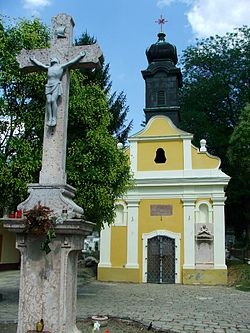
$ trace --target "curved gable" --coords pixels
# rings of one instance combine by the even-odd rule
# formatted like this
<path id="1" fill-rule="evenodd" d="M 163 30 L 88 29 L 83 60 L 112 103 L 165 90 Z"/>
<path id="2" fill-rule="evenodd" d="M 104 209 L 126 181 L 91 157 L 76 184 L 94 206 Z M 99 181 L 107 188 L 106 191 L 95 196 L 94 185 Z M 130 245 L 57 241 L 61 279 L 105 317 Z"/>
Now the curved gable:
<path id="1" fill-rule="evenodd" d="M 192 137 L 192 135 L 177 128 L 169 118 L 165 116 L 161 116 L 157 115 L 159 116 L 152 117 L 147 124 L 144 129 L 137 133 L 132 136 L 129 140 L 132 140 L 136 138 L 157 137 L 179 137 L 179 138 L 188 136 Z"/>
<path id="2" fill-rule="evenodd" d="M 199 149 L 192 145 L 192 165 L 193 169 L 218 169 L 220 165 L 221 161 L 219 157 L 213 156 L 206 152 L 200 152 Z"/>

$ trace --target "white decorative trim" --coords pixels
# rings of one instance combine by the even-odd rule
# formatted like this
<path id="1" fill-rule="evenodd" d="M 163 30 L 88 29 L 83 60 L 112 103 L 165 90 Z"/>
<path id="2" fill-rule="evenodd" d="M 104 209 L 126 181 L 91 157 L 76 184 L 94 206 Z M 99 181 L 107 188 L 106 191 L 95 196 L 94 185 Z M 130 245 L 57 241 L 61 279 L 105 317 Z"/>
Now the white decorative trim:
<path id="1" fill-rule="evenodd" d="M 195 197 L 194 197 L 190 195 L 189 196 L 185 195 L 182 200 L 183 204 L 184 224 L 184 262 L 183 269 L 193 269 L 195 266 L 195 242 L 194 217 Z"/>
<path id="2" fill-rule="evenodd" d="M 167 186 L 162 185 L 161 183 L 157 184 L 151 183 L 153 184 L 143 184 L 141 183 L 136 186 L 127 192 L 123 199 L 126 201 L 129 200 L 155 199 L 173 198 L 177 198 L 181 199 L 188 194 L 194 197 L 194 201 L 198 198 L 202 199 L 203 198 L 205 199 L 211 197 L 211 195 L 221 193 L 219 194 L 224 195 L 224 187 L 220 184 L 205 184 L 201 186 L 194 186 L 193 184 L 189 184 L 185 186 L 184 184 L 170 184 Z"/>
<path id="3" fill-rule="evenodd" d="M 135 137 L 131 137 L 127 140 L 131 143 L 133 142 L 146 141 L 156 141 L 154 142 L 161 141 L 174 141 L 180 139 L 186 139 L 191 140 L 193 137 L 193 135 L 183 135 L 175 134 L 177 135 L 165 136 L 151 136 Z"/>
<path id="4" fill-rule="evenodd" d="M 175 240 L 175 273 L 176 271 L 175 279 L 175 283 L 180 283 L 180 245 L 181 235 L 180 233 L 176 233 L 166 230 L 155 230 L 155 231 L 148 233 L 146 233 L 142 234 L 142 241 L 143 239 L 142 246 L 142 253 L 143 251 L 142 260 L 142 282 L 147 282 L 147 251 L 148 239 L 150 239 L 156 236 L 166 236 L 170 238 Z"/>
<path id="5" fill-rule="evenodd" d="M 130 145 L 130 168 L 132 173 L 136 173 L 137 171 L 137 142 L 132 142 Z"/>
<path id="6" fill-rule="evenodd" d="M 99 263 L 98 266 L 100 268 L 110 268 L 111 267 L 111 263 Z"/>
<path id="7" fill-rule="evenodd" d="M 168 170 L 146 171 L 139 171 L 134 173 L 135 180 L 144 179 L 144 180 L 153 179 L 151 180 L 163 179 L 167 182 L 175 181 L 178 182 L 194 182 L 198 183 L 204 181 L 214 182 L 223 181 L 227 184 L 231 177 L 228 176 L 219 169 L 191 169 L 189 170 Z"/>
<path id="8" fill-rule="evenodd" d="M 192 169 L 192 161 L 191 144 L 191 139 L 184 139 L 183 142 L 184 165 L 184 170 L 188 170 Z"/>
<path id="9" fill-rule="evenodd" d="M 128 211 L 127 232 L 127 262 L 125 266 L 127 268 L 139 268 L 138 261 L 138 218 L 139 204 L 138 200 L 128 200 Z"/>
<path id="10" fill-rule="evenodd" d="M 214 220 L 214 268 L 219 269 L 221 269 L 226 268 L 225 261 L 225 226 L 224 209 L 224 205 L 225 197 L 217 196 L 219 197 L 214 196 L 216 197 L 212 197 L 213 202 Z"/>
<path id="11" fill-rule="evenodd" d="M 138 269 L 139 267 L 139 265 L 137 264 L 127 264 L 124 266 L 128 269 Z"/>
<path id="12" fill-rule="evenodd" d="M 212 268 L 214 269 L 218 269 L 219 270 L 223 269 L 227 269 L 227 266 L 225 265 L 217 265 Z"/>
<path id="13" fill-rule="evenodd" d="M 171 137 L 179 137 L 183 138 L 183 137 L 187 138 L 188 137 L 192 139 L 193 137 L 193 135 L 180 129 L 177 127 L 175 125 L 169 117 L 161 115 L 157 115 L 155 116 L 150 118 L 148 122 L 145 127 L 140 131 L 136 133 L 130 137 L 128 139 L 129 142 L 133 141 L 137 141 L 141 139 L 144 140 L 149 140 L 153 137 L 155 141 L 155 137 L 159 137 L 157 136 L 147 136 L 147 135 L 142 137 L 142 136 L 151 126 L 153 122 L 157 119 L 162 119 L 166 121 L 171 127 L 175 129 L 177 133 Z M 170 137 L 168 136 L 161 136 L 161 140 L 166 138 L 167 139 Z"/>
<path id="14" fill-rule="evenodd" d="M 104 229 L 101 230 L 100 237 L 100 262 L 98 265 L 98 267 L 111 267 L 110 255 L 111 249 L 111 227 L 107 225 L 105 225 Z"/>
<path id="15" fill-rule="evenodd" d="M 224 196 L 224 191 L 222 195 L 217 193 L 212 195 L 213 206 L 224 206 L 226 199 L 225 194 Z"/>

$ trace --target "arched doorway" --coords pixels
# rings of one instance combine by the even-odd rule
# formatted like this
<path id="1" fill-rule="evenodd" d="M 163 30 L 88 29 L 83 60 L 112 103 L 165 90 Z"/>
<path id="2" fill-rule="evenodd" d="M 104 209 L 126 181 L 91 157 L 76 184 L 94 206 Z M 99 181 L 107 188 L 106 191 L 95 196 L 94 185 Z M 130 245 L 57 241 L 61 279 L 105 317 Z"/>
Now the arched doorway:
<path id="1" fill-rule="evenodd" d="M 171 232 L 160 230 L 153 232 L 149 234 L 143 234 L 143 282 L 152 283 L 180 283 L 180 234 L 176 234 Z"/>
<path id="2" fill-rule="evenodd" d="M 147 253 L 147 283 L 175 283 L 175 240 L 170 238 L 166 236 L 156 236 L 148 240 Z"/>

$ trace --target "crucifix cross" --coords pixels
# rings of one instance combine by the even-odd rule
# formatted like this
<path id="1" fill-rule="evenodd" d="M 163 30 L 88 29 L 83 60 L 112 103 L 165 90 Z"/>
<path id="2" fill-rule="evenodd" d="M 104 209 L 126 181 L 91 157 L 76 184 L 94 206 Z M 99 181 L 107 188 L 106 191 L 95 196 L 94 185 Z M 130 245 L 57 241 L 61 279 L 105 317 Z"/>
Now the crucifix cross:
<path id="1" fill-rule="evenodd" d="M 162 15 L 161 15 L 159 19 L 156 21 L 154 22 L 157 23 L 161 26 L 161 32 L 163 32 L 163 26 L 167 21 L 168 23 L 168 21 L 164 19 Z"/>
<path id="2" fill-rule="evenodd" d="M 73 31 L 74 23 L 72 18 L 65 14 L 59 14 L 52 18 L 52 36 L 50 48 L 43 49 L 25 50 L 23 49 L 17 57 L 20 67 L 27 72 L 33 72 L 45 69 L 48 73 L 48 81 L 45 88 L 46 100 L 46 107 L 44 133 L 43 148 L 42 168 L 39 179 L 39 184 L 45 185 L 49 185 L 53 184 L 62 185 L 66 184 L 66 175 L 65 170 L 67 135 L 68 113 L 69 87 L 69 70 L 72 68 L 98 68 L 102 59 L 102 53 L 98 44 L 79 46 L 73 46 Z"/>

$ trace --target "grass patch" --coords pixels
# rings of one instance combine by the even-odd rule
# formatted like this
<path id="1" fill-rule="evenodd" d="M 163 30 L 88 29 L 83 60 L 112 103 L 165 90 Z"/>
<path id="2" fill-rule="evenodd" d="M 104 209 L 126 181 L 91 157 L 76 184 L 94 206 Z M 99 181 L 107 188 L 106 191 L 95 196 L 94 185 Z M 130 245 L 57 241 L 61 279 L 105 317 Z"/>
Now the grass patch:
<path id="1" fill-rule="evenodd" d="M 246 284 L 243 283 L 235 286 L 236 288 L 237 289 L 243 291 L 250 292 L 250 283 L 244 283 Z"/>
<path id="2" fill-rule="evenodd" d="M 237 290 L 246 291 L 250 291 L 250 265 L 243 263 L 239 261 L 233 261 L 231 260 L 227 262 L 228 268 L 228 285 L 231 286 L 235 286 Z"/>

